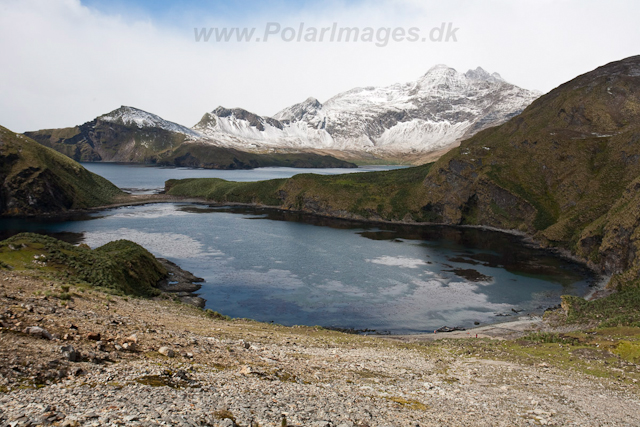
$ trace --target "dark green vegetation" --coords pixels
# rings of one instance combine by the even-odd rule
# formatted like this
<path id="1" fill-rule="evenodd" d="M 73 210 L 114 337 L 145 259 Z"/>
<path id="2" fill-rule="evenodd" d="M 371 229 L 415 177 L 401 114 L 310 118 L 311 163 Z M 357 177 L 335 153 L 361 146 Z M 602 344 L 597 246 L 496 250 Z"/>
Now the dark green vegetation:
<path id="1" fill-rule="evenodd" d="M 339 217 L 376 219 L 428 221 L 432 218 L 421 209 L 420 200 L 425 197 L 426 189 L 421 183 L 431 168 L 431 164 L 418 167 L 388 171 L 327 176 L 311 174 L 300 174 L 291 178 L 256 182 L 230 182 L 219 179 L 199 179 L 169 180 L 164 187 L 169 195 L 199 197 L 218 202 L 249 203 L 273 206 Z"/>
<path id="2" fill-rule="evenodd" d="M 620 290 L 610 295 L 605 298 L 588 301 L 574 296 L 563 296 L 563 305 L 568 314 L 567 318 L 568 322 L 597 324 L 601 327 L 632 326 L 640 328 L 640 289 L 634 284 L 631 286 L 621 286 Z"/>
<path id="3" fill-rule="evenodd" d="M 597 309 L 613 317 L 614 298 L 622 298 L 631 305 L 628 311 L 638 310 L 637 284 L 640 270 L 640 153 L 640 55 L 606 65 L 576 78 L 534 101 L 524 112 L 502 125 L 482 131 L 432 164 L 400 171 L 333 177 L 299 175 L 285 181 L 260 183 L 260 189 L 247 198 L 244 189 L 253 187 L 229 186 L 224 192 L 210 191 L 196 181 L 170 183 L 169 194 L 196 195 L 220 202 L 232 201 L 257 203 L 339 217 L 430 222 L 458 225 L 483 225 L 526 232 L 543 245 L 569 250 L 602 273 L 613 275 L 608 287 L 629 290 L 598 304 L 613 304 L 610 308 Z M 635 324 L 636 318 L 620 312 L 619 324 Z M 594 311 L 597 304 L 585 303 Z"/>
<path id="4" fill-rule="evenodd" d="M 120 190 L 105 179 L 88 171 L 77 163 L 51 149 L 47 148 L 24 136 L 12 132 L 0 125 L 0 216 L 30 215 L 46 213 L 57 213 L 72 209 L 85 208 L 108 204 L 117 196 L 123 194 Z"/>
<path id="5" fill-rule="evenodd" d="M 121 108 L 76 127 L 57 129 L 47 129 L 30 132 L 24 132 L 26 136 L 77 161 L 94 162 L 100 161 L 111 162 L 123 162 L 217 169 L 248 169 L 274 166 L 304 168 L 351 168 L 357 165 L 329 156 L 325 156 L 312 153 L 251 153 L 229 148 L 218 147 L 198 141 L 193 137 L 181 132 L 150 125 L 141 127 L 131 122 L 126 123 L 121 119 L 113 120 L 112 116 L 134 112 L 149 114 L 129 107 Z M 171 124 L 180 129 L 179 125 Z M 191 131 L 185 128 L 184 132 Z"/>
<path id="6" fill-rule="evenodd" d="M 139 296 L 154 296 L 160 293 L 156 287 L 157 282 L 168 274 L 166 270 L 145 248 L 126 240 L 114 241 L 93 250 L 85 246 L 75 246 L 50 237 L 29 233 L 23 233 L 0 242 L 0 256 L 1 268 L 27 272 L 31 274 L 58 279 L 71 284 L 87 284 L 115 294 L 127 294 Z M 68 292 L 68 288 L 60 296 L 63 300 Z"/>

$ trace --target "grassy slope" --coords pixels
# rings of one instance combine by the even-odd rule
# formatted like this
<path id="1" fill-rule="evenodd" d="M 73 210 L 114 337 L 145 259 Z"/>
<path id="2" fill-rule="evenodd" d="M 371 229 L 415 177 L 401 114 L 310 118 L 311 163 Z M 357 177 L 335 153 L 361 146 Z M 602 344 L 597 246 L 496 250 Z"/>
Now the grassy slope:
<path id="1" fill-rule="evenodd" d="M 75 246 L 50 237 L 29 233 L 23 233 L 0 242 L 0 268 L 24 271 L 32 274 L 53 277 L 74 284 L 85 283 L 113 293 L 143 296 L 151 296 L 159 294 L 155 284 L 167 274 L 164 267 L 144 248 L 130 241 L 122 240 L 111 242 L 94 250 L 81 246 Z"/>
<path id="2" fill-rule="evenodd" d="M 58 212 L 70 209 L 91 207 L 109 203 L 122 192 L 107 180 L 84 169 L 81 165 L 53 150 L 45 147 L 22 135 L 16 134 L 0 126 L 0 192 L 0 215 L 19 215 Z"/>
<path id="3" fill-rule="evenodd" d="M 640 169 L 640 56 L 610 64 L 572 80 L 537 100 L 520 115 L 501 126 L 481 132 L 442 158 L 424 181 L 430 189 L 429 200 L 436 206 L 444 221 L 452 223 L 465 222 L 520 229 L 534 235 L 541 241 L 553 246 L 569 249 L 606 273 L 617 275 L 611 285 L 634 283 L 640 270 L 640 264 L 635 256 L 638 246 L 637 231 L 640 224 L 640 197 L 638 193 Z M 504 214 L 510 206 L 513 212 L 515 206 L 516 214 Z M 502 199 L 506 193 L 509 197 L 508 204 Z"/>
<path id="4" fill-rule="evenodd" d="M 421 183 L 431 168 L 431 164 L 417 167 L 390 171 L 335 175 L 300 174 L 288 179 L 281 179 L 257 182 L 230 182 L 219 179 L 197 179 L 171 180 L 166 183 L 167 194 L 177 196 L 199 197 L 218 202 L 252 203 L 337 216 L 348 216 L 369 219 L 402 220 L 428 220 L 421 212 L 421 201 L 425 196 L 426 190 Z"/>

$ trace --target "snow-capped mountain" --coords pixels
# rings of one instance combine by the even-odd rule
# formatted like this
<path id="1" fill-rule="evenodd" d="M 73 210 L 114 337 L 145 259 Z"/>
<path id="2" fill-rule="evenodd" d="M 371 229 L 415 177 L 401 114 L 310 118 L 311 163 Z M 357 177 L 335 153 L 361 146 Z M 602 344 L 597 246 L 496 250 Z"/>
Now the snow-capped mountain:
<path id="1" fill-rule="evenodd" d="M 164 119 L 159 116 L 133 107 L 126 106 L 123 106 L 111 112 L 98 117 L 97 119 L 126 126 L 135 126 L 141 129 L 148 128 L 155 128 L 186 135 L 197 139 L 201 139 L 202 135 L 192 129 Z"/>
<path id="2" fill-rule="evenodd" d="M 481 68 L 461 73 L 444 65 L 436 65 L 416 81 L 384 87 L 370 87 L 356 88 L 337 95 L 323 103 L 311 98 L 280 111 L 272 118 L 259 116 L 241 109 L 228 109 L 220 107 L 205 115 L 193 129 L 218 145 L 246 149 L 320 149 L 385 153 L 430 152 L 445 148 L 485 128 L 500 124 L 520 112 L 541 94 L 520 88 L 507 82 L 497 73 L 491 74 Z"/>
<path id="3" fill-rule="evenodd" d="M 77 161 L 94 162 L 126 162 L 217 169 L 249 169 L 259 167 L 279 166 L 305 168 L 356 168 L 355 164 L 326 155 L 310 152 L 278 153 L 258 153 L 221 146 L 215 141 L 197 131 L 167 120 L 142 110 L 127 106 L 123 106 L 80 125 L 61 129 L 45 129 L 24 133 L 28 137 Z M 251 123 L 250 130 L 256 127 L 264 131 L 259 120 L 248 113 L 242 114 L 240 110 L 233 113 L 245 123 Z M 224 111 L 218 110 L 217 114 L 224 115 Z M 267 119 L 271 123 L 277 124 L 275 120 Z"/>

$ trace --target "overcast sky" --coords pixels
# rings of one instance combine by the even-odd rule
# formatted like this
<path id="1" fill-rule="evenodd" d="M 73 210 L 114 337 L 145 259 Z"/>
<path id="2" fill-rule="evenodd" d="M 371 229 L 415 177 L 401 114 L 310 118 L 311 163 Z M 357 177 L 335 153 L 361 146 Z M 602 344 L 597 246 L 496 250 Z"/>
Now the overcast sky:
<path id="1" fill-rule="evenodd" d="M 606 63 L 640 53 L 640 2 L 635 0 L 601 1 L 591 0 L 462 0 L 294 1 L 188 0 L 179 2 L 144 0 L 113 1 L 99 0 L 0 0 L 0 124 L 17 132 L 81 124 L 122 105 L 137 107 L 190 127 L 205 113 L 219 106 L 240 107 L 262 115 L 272 115 L 283 108 L 312 96 L 323 102 L 338 93 L 358 86 L 376 86 L 416 80 L 435 64 L 446 64 L 462 72 L 480 66 L 519 86 L 546 92 L 574 77 Z M 266 42 L 253 40 L 262 37 L 269 21 L 284 27 L 329 27 L 335 22 L 338 27 L 420 28 L 420 42 L 390 42 L 383 48 L 367 42 L 283 42 L 277 34 Z M 195 42 L 194 28 L 256 27 L 252 42 Z M 457 41 L 430 42 L 429 31 L 443 23 L 452 23 Z"/>

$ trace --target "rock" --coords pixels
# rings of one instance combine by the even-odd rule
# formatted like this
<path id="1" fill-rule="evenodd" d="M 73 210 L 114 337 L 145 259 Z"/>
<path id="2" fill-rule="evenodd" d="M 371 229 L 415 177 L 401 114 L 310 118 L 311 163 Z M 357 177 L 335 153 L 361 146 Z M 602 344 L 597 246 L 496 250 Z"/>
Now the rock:
<path id="1" fill-rule="evenodd" d="M 128 337 L 127 337 L 122 341 L 125 343 L 129 343 L 138 344 L 138 339 L 137 334 L 133 334 Z"/>
<path id="2" fill-rule="evenodd" d="M 312 427 L 331 427 L 331 423 L 327 421 L 316 421 L 311 424 Z"/>
<path id="3" fill-rule="evenodd" d="M 31 335 L 34 336 L 51 340 L 53 339 L 53 337 L 47 330 L 37 326 L 32 326 L 34 327 L 29 327 L 24 330 L 23 332 Z"/>
<path id="4" fill-rule="evenodd" d="M 102 359 L 92 352 L 87 353 L 87 357 L 91 363 L 98 364 L 102 363 Z"/>
<path id="5" fill-rule="evenodd" d="M 173 357 L 175 356 L 175 352 L 171 349 L 169 347 L 163 346 L 164 347 L 160 347 L 158 351 L 159 353 L 164 355 L 167 357 Z"/>
<path id="6" fill-rule="evenodd" d="M 448 332 L 461 331 L 465 331 L 466 329 L 462 327 L 458 326 L 452 327 L 444 326 L 436 330 L 438 332 Z"/>
<path id="7" fill-rule="evenodd" d="M 122 349 L 126 351 L 135 351 L 136 347 L 136 344 L 133 342 L 126 342 L 122 344 Z"/>
<path id="8" fill-rule="evenodd" d="M 246 376 L 249 375 L 254 375 L 263 376 L 264 372 L 255 369 L 248 365 L 243 365 L 240 370 L 239 373 Z"/>
<path id="9" fill-rule="evenodd" d="M 234 427 L 237 425 L 231 419 L 227 418 L 222 420 L 218 423 L 218 426 L 223 427 Z"/>
<path id="10" fill-rule="evenodd" d="M 101 340 L 101 334 L 99 333 L 91 332 L 87 334 L 86 337 L 88 340 L 99 341 Z"/>
<path id="11" fill-rule="evenodd" d="M 173 376 L 173 377 L 183 381 L 191 381 L 187 374 L 184 370 L 178 370 Z"/>
<path id="12" fill-rule="evenodd" d="M 80 362 L 81 360 L 81 354 L 75 350 L 73 346 L 69 345 L 68 346 L 64 346 L 60 347 L 60 349 L 65 359 L 72 362 Z"/>

